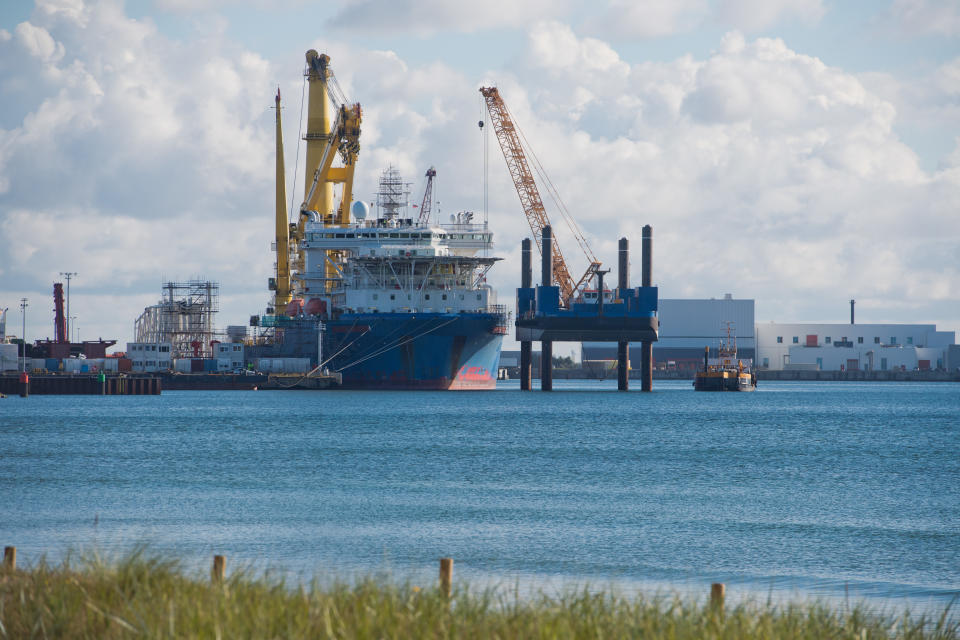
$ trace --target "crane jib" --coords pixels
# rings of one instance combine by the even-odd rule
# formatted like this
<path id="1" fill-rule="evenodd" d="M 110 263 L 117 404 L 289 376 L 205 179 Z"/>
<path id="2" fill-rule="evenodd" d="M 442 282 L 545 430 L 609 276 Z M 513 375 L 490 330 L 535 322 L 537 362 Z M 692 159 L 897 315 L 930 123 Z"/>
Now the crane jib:
<path id="1" fill-rule="evenodd" d="M 496 87 L 485 87 L 480 89 L 507 165 L 538 248 L 542 252 L 541 234 L 544 228 L 551 224 L 532 173 L 529 167 L 516 127 L 503 100 Z M 590 266 L 578 282 L 574 283 L 555 237 L 551 243 L 551 260 L 554 280 L 560 288 L 562 297 L 568 307 L 576 297 L 578 293 L 597 272 L 601 264 L 595 258 L 569 215 L 565 213 L 564 217 L 587 256 Z M 538 167 L 543 178 L 542 167 Z"/>

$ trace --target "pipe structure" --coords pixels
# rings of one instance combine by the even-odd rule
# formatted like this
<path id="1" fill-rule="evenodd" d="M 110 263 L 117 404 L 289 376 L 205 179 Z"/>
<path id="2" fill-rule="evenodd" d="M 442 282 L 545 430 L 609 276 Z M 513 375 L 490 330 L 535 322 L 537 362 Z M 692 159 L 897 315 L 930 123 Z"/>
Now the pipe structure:
<path id="1" fill-rule="evenodd" d="M 527 391 L 531 390 L 532 364 L 532 345 L 531 341 L 521 341 L 520 366 L 520 382 L 521 390 Z M 531 240 L 528 237 L 522 240 L 522 249 L 521 288 L 532 288 Z M 528 311 L 528 309 L 519 309 L 518 312 L 521 313 Z"/>
<path id="2" fill-rule="evenodd" d="M 642 287 L 652 287 L 652 244 L 653 234 L 651 225 L 645 225 L 642 230 Z M 641 341 L 641 390 L 645 392 L 652 392 L 652 341 Z"/>
<path id="3" fill-rule="evenodd" d="M 854 314 L 855 300 L 851 298 L 850 303 L 850 323 L 851 325 L 855 324 L 855 318 Z"/>
<path id="4" fill-rule="evenodd" d="M 623 292 L 629 288 L 629 243 L 627 238 L 621 238 L 619 242 L 618 265 L 618 298 L 623 299 Z M 629 343 L 626 341 L 619 341 L 617 348 L 618 370 L 618 390 L 626 392 L 629 388 Z"/>
<path id="5" fill-rule="evenodd" d="M 541 280 L 543 286 L 551 286 L 553 278 L 552 267 L 552 229 L 550 225 L 545 225 L 542 230 L 541 257 Z M 552 341 L 541 341 L 541 364 L 540 368 L 541 378 L 541 391 L 552 391 Z"/>

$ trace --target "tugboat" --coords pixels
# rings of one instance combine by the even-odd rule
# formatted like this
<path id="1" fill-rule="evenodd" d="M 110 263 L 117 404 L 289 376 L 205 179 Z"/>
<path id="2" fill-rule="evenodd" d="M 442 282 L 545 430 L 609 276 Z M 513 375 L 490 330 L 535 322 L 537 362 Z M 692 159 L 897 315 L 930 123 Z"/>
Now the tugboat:
<path id="1" fill-rule="evenodd" d="M 745 365 L 742 359 L 737 358 L 736 340 L 731 331 L 731 323 L 727 323 L 727 332 L 726 339 L 721 341 L 717 359 L 712 362 L 709 356 L 709 347 L 705 347 L 704 362 L 704 368 L 696 372 L 693 384 L 695 391 L 754 391 L 757 385 L 756 374 L 751 372 L 749 364 Z"/>

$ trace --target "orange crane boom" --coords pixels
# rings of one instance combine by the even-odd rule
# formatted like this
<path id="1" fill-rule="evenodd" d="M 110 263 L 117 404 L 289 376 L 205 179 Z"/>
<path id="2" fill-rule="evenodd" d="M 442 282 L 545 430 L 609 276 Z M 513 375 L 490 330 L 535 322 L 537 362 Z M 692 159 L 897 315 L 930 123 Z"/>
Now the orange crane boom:
<path id="1" fill-rule="evenodd" d="M 538 248 L 542 252 L 541 235 L 544 227 L 551 224 L 525 156 L 516 127 L 496 87 L 484 87 L 479 90 L 483 96 L 510 174 L 515 186 Z M 556 239 L 553 239 L 551 257 L 554 280 L 560 288 L 561 297 L 568 307 L 575 298 L 580 290 L 596 273 L 601 265 L 590 253 L 583 240 L 580 241 L 591 264 L 577 283 L 572 279 Z"/>

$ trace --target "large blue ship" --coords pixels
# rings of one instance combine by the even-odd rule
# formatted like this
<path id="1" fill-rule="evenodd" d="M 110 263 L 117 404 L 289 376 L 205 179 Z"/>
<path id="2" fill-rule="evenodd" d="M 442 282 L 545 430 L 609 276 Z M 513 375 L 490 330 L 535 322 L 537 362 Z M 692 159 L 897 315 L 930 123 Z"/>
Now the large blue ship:
<path id="1" fill-rule="evenodd" d="M 251 350 L 251 356 L 309 358 L 314 368 L 341 374 L 343 388 L 475 390 L 495 388 L 502 340 L 509 324 L 505 308 L 496 303 L 496 293 L 486 282 L 486 273 L 500 259 L 489 255 L 494 241 L 486 223 L 475 223 L 472 212 L 455 213 L 448 224 L 432 224 L 403 216 L 408 206 L 405 187 L 397 170 L 388 167 L 381 177 L 374 218 L 367 203 L 355 202 L 351 210 L 354 221 L 329 227 L 316 215 L 307 220 L 298 248 L 302 259 L 294 277 L 296 295 L 281 313 L 261 318 L 261 329 L 271 331 L 270 345 Z M 334 274 L 328 273 L 328 265 L 334 265 Z"/>
<path id="2" fill-rule="evenodd" d="M 486 282 L 487 271 L 500 259 L 489 255 L 494 241 L 486 223 L 474 221 L 472 212 L 458 212 L 445 224 L 407 217 L 408 203 L 406 186 L 397 170 L 390 167 L 381 174 L 374 218 L 365 202 L 354 202 L 351 223 L 330 228 L 317 218 L 307 221 L 300 246 L 304 258 L 297 279 L 300 295 L 290 306 L 292 311 L 325 316 L 318 366 L 341 374 L 344 388 L 442 389 L 495 389 L 502 337 L 507 331 L 506 309 L 496 304 L 496 293 Z M 334 275 L 326 271 L 331 261 L 335 265 Z"/>
<path id="3" fill-rule="evenodd" d="M 409 214 L 408 189 L 397 170 L 390 167 L 381 174 L 374 212 L 366 202 L 353 200 L 353 177 L 360 148 L 361 107 L 345 98 L 330 67 L 330 57 L 311 50 L 306 53 L 305 82 L 309 84 L 306 144 L 304 199 L 295 222 L 287 219 L 279 92 L 276 97 L 277 154 L 276 249 L 276 277 L 270 279 L 270 289 L 276 293 L 265 316 L 255 318 L 259 326 L 256 344 L 247 349 L 248 358 L 309 358 L 314 370 L 339 373 L 346 388 L 443 389 L 493 389 L 496 383 L 502 337 L 508 328 L 505 309 L 496 303 L 496 292 L 486 283 L 486 274 L 499 258 L 490 256 L 494 239 L 486 224 L 469 211 L 457 212 L 442 223 L 430 203 L 435 169 L 428 170 L 424 199 L 415 218 Z M 334 189 L 340 190 L 339 202 L 334 201 Z M 344 166 L 333 166 L 338 158 Z"/>

